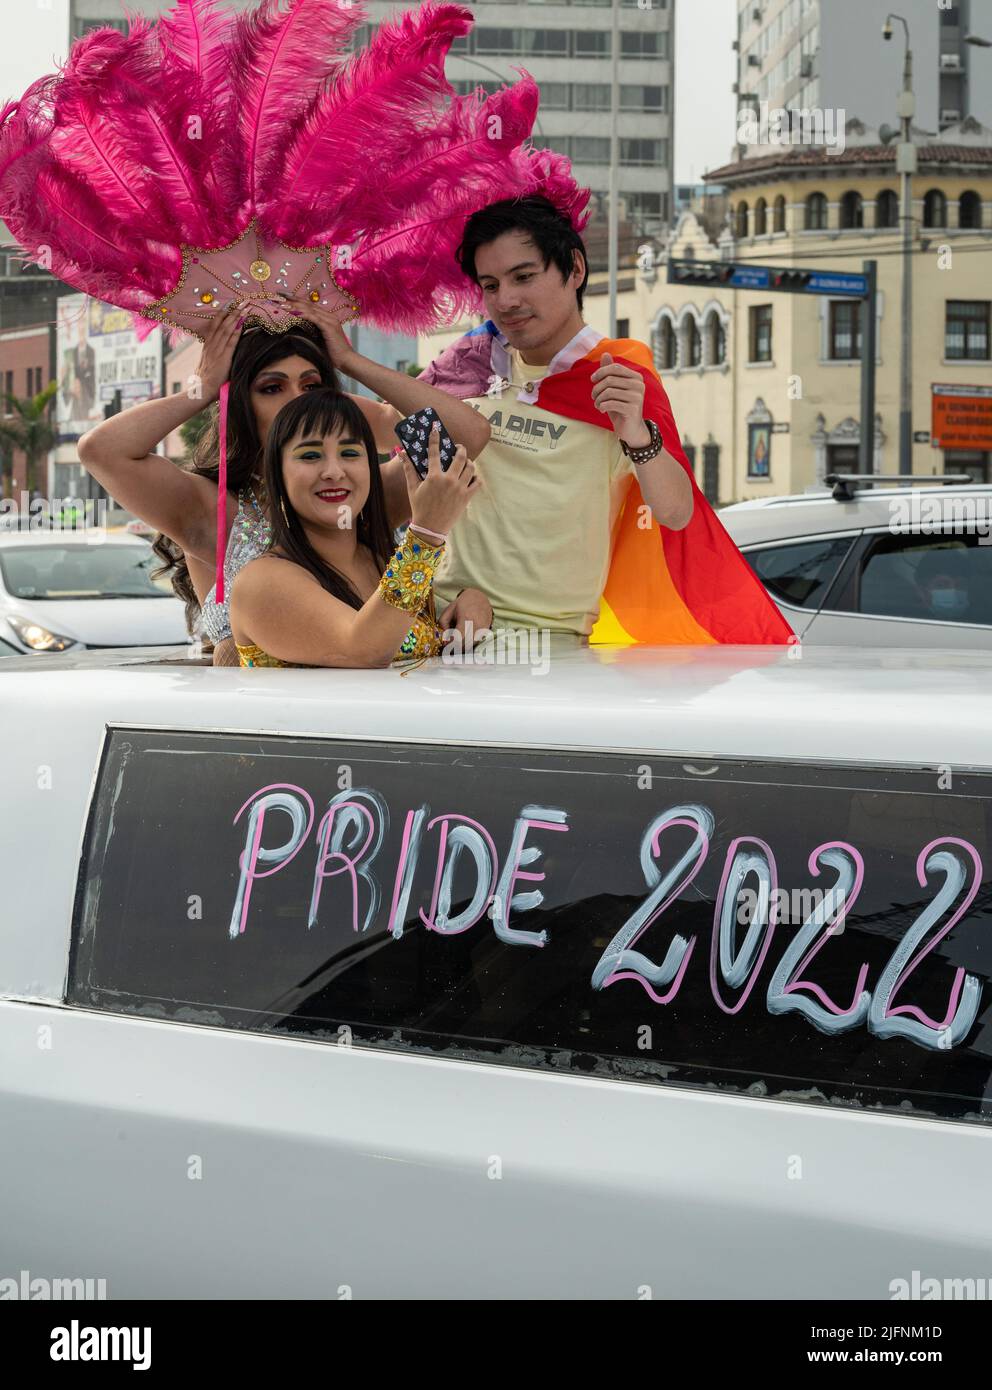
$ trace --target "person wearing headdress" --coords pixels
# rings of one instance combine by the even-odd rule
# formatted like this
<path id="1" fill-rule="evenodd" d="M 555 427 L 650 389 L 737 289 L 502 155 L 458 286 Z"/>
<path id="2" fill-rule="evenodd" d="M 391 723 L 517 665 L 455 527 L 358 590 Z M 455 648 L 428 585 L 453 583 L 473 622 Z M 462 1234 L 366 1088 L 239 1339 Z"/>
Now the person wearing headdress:
<path id="1" fill-rule="evenodd" d="M 606 464 L 548 474 L 544 449 L 538 477 L 512 460 L 504 438 L 480 467 L 481 501 L 455 526 L 440 578 L 459 624 L 462 579 L 492 565 L 496 617 L 612 642 L 787 642 L 792 633 L 697 488 L 646 345 L 605 339 L 581 321 L 579 298 L 588 271 L 580 234 L 588 219 L 589 190 L 577 186 L 566 157 L 527 145 L 540 95 L 530 74 L 494 93 L 455 94 L 443 71 L 447 50 L 473 23 L 469 9 L 430 1 L 379 26 L 364 49 L 342 56 L 364 12 L 330 0 L 269 0 L 238 16 L 219 9 L 215 0 L 179 0 L 159 21 L 132 16 L 128 34 L 99 29 L 76 42 L 60 75 L 42 79 L 0 112 L 0 214 L 28 254 L 72 286 L 133 312 L 146 332 L 154 322 L 201 337 L 229 311 L 276 334 L 310 321 L 319 329 L 331 361 L 403 410 L 418 408 L 424 398 L 382 390 L 384 372 L 352 349 L 343 325 L 357 315 L 383 330 L 423 335 L 484 309 L 487 319 L 442 354 L 412 386 L 472 409 L 504 391 L 533 439 L 555 437 L 547 419 L 529 417 L 532 405 L 570 431 L 573 459 L 609 458 Z M 565 299 L 552 304 L 517 291 L 514 267 L 497 263 L 509 235 L 535 242 L 539 295 L 555 287 L 534 221 L 492 224 L 492 210 L 535 205 L 549 203 L 570 260 L 560 268 Z M 229 522 L 227 410 L 230 386 L 219 389 L 215 598 L 223 606 Z M 409 519 L 402 470 L 395 461 L 382 470 L 392 521 Z M 399 417 L 386 407 L 381 426 Z"/>
<path id="2" fill-rule="evenodd" d="M 308 389 L 341 385 L 313 310 L 333 315 L 334 328 L 359 316 L 381 330 L 413 333 L 437 326 L 467 302 L 446 262 L 479 193 L 537 186 L 541 168 L 514 164 L 513 156 L 533 123 L 538 91 L 530 78 L 500 94 L 455 97 L 443 71 L 450 42 L 471 26 L 471 13 L 459 5 L 428 3 L 381 26 L 366 47 L 345 53 L 364 12 L 329 0 L 265 0 L 251 11 L 232 15 L 213 0 L 179 0 L 158 20 L 131 15 L 127 33 L 96 29 L 75 43 L 64 66 L 0 110 L 0 212 L 27 255 L 79 290 L 132 311 L 140 338 L 161 324 L 174 343 L 192 333 L 205 348 L 189 392 L 133 408 L 82 437 L 79 456 L 119 501 L 164 531 L 155 544 L 202 635 L 233 651 L 227 601 L 235 574 L 272 542 L 272 519 L 261 481 L 262 447 L 278 408 Z M 489 427 L 468 405 L 355 352 L 350 366 L 356 379 L 383 401 L 356 395 L 381 452 L 389 452 L 394 421 L 429 404 L 471 457 L 483 447 Z M 161 440 L 214 400 L 218 401 L 188 473 L 153 453 Z M 408 511 L 406 483 L 400 472 L 390 486 Z"/>

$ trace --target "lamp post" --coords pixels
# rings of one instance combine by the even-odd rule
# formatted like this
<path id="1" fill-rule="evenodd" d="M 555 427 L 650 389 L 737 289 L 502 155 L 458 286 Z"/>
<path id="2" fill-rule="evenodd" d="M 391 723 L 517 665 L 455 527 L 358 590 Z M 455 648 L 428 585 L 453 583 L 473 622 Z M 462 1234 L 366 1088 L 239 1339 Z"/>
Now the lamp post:
<path id="1" fill-rule="evenodd" d="M 609 334 L 611 338 L 617 337 L 617 299 L 618 253 L 619 144 L 618 123 L 619 93 L 619 12 L 620 0 L 612 0 L 611 59 L 611 104 L 608 248 L 609 318 Z"/>
<path id="2" fill-rule="evenodd" d="M 913 253 L 912 180 L 917 168 L 917 152 L 912 140 L 912 118 L 915 113 L 915 102 L 909 25 L 902 16 L 889 13 L 882 31 L 884 40 L 889 41 L 893 35 L 892 20 L 898 20 L 905 30 L 906 48 L 903 77 L 903 88 L 898 98 L 897 111 L 901 121 L 901 140 L 897 147 L 896 167 L 902 181 L 901 215 L 902 227 L 902 290 L 899 441 L 899 472 L 907 475 L 912 473 L 912 391 L 913 387 L 912 338 L 912 259 Z"/>

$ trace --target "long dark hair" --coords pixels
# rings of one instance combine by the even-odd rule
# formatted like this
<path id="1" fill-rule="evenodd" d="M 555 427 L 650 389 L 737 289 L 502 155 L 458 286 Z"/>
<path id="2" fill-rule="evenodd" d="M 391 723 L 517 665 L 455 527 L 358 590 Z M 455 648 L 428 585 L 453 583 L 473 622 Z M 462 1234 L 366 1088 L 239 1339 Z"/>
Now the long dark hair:
<path id="1" fill-rule="evenodd" d="M 258 470 L 262 454 L 262 446 L 251 401 L 251 385 L 261 372 L 275 362 L 297 355 L 308 361 L 319 371 L 322 385 L 340 391 L 340 379 L 328 355 L 322 335 L 315 326 L 304 324 L 281 334 L 273 334 L 260 327 L 247 329 L 240 338 L 232 361 L 227 421 L 227 490 L 234 494 L 248 485 Z M 169 538 L 160 533 L 152 544 L 153 551 L 163 562 L 155 575 L 170 574 L 173 590 L 185 604 L 188 631 L 192 632 L 200 606 L 190 578 L 184 552 Z M 188 470 L 216 482 L 219 474 L 219 405 L 215 403 L 209 407 L 209 420 L 194 449 Z"/>
<path id="2" fill-rule="evenodd" d="M 366 601 L 358 595 L 347 578 L 317 554 L 308 539 L 301 519 L 293 508 L 286 489 L 283 466 L 283 450 L 295 437 L 324 437 L 339 430 L 363 443 L 368 459 L 370 485 L 368 498 L 355 520 L 357 541 L 369 549 L 381 570 L 385 569 L 394 548 L 388 523 L 376 443 L 366 417 L 352 398 L 332 389 L 313 389 L 294 399 L 279 411 L 270 429 L 264 452 L 264 479 L 270 501 L 272 529 L 271 545 L 314 576 L 324 589 L 353 608 L 360 609 Z"/>

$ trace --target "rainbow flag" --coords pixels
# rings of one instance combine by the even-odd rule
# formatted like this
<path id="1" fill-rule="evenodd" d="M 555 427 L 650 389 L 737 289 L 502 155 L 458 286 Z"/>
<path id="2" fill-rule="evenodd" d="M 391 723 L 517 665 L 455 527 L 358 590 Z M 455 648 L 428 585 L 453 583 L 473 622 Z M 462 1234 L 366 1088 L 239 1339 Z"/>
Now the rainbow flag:
<path id="1" fill-rule="evenodd" d="M 646 345 L 633 339 L 609 339 L 587 326 L 555 356 L 537 391 L 536 403 L 550 412 L 610 429 L 609 417 L 593 406 L 591 375 L 598 369 L 603 352 L 639 373 L 645 382 L 644 416 L 657 424 L 666 450 L 685 468 L 693 488 L 694 510 L 690 523 L 678 532 L 644 520 L 636 477 L 631 477 L 614 533 L 611 564 L 591 642 L 617 644 L 787 644 L 796 640 L 790 627 L 726 531 L 697 485 L 681 442 L 669 401 Z M 506 339 L 490 319 L 449 346 L 420 376 L 423 380 L 463 399 L 485 395 L 496 380 L 509 378 Z"/>

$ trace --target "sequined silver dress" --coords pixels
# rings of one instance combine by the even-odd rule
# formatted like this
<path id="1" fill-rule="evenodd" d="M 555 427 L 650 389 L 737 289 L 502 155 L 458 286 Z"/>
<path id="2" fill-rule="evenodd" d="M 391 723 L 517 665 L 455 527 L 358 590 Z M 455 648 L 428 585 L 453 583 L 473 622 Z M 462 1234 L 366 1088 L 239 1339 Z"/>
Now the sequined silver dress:
<path id="1" fill-rule="evenodd" d="M 216 602 L 216 586 L 212 587 L 203 603 L 197 630 L 200 636 L 216 645 L 223 640 L 232 638 L 229 613 L 229 602 L 231 587 L 236 576 L 247 563 L 261 555 L 267 548 L 271 539 L 271 528 L 252 487 L 238 492 L 238 511 L 229 535 L 224 561 L 225 599 L 222 604 Z"/>

